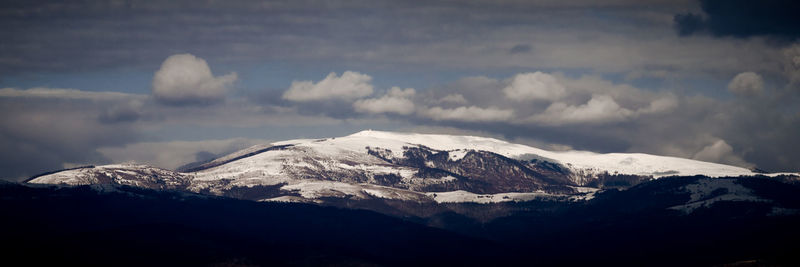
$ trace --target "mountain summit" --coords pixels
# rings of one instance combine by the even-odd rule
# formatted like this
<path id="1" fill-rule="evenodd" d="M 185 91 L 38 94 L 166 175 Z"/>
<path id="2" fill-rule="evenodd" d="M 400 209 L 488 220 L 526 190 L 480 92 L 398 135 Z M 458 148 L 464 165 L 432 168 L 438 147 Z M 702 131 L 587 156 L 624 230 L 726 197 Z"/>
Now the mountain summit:
<path id="1" fill-rule="evenodd" d="M 320 202 L 330 199 L 387 199 L 420 202 L 490 202 L 523 201 L 540 198 L 571 200 L 591 198 L 595 191 L 610 188 L 627 188 L 646 181 L 666 176 L 695 176 L 722 177 L 763 175 L 744 168 L 680 158 L 634 153 L 617 153 L 603 154 L 581 151 L 549 151 L 486 137 L 406 133 L 367 130 L 343 137 L 319 139 L 299 139 L 254 146 L 184 170 L 166 170 L 143 165 L 121 164 L 94 166 L 59 171 L 32 178 L 27 182 L 34 184 L 63 184 L 67 185 L 112 184 L 158 189 L 177 190 L 263 201 Z"/>

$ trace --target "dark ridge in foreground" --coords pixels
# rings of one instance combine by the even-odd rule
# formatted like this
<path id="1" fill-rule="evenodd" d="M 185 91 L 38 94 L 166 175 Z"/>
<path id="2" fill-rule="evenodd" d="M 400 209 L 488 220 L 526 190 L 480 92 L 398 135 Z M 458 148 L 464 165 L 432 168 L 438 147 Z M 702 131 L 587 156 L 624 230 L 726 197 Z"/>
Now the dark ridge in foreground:
<path id="1" fill-rule="evenodd" d="M 770 202 L 719 202 L 687 214 L 668 208 L 686 202 L 689 196 L 677 189 L 707 177 L 666 178 L 644 183 L 623 191 L 608 190 L 589 202 L 573 203 L 547 201 L 489 204 L 442 204 L 431 206 L 415 203 L 341 202 L 339 207 L 281 203 L 264 203 L 175 192 L 117 186 L 33 187 L 17 184 L 0 184 L 0 211 L 10 216 L 0 222 L 4 242 L 12 248 L 0 252 L 4 260 L 35 265 L 53 264 L 110 265 L 373 265 L 403 266 L 414 265 L 632 265 L 704 266 L 744 262 L 775 266 L 791 266 L 799 263 L 800 215 L 774 215 L 776 205 L 788 210 L 800 210 L 800 186 L 762 178 L 726 178 L 753 190 L 757 196 L 769 196 Z M 432 213 L 429 217 L 413 217 L 402 211 L 413 208 L 445 211 Z M 486 222 L 458 212 L 503 214 Z M 394 217 L 360 209 L 373 209 Z"/>
<path id="2" fill-rule="evenodd" d="M 406 265 L 423 262 L 437 265 L 466 264 L 484 265 L 496 257 L 492 242 L 464 236 L 363 210 L 350 210 L 301 204 L 262 203 L 224 198 L 195 196 L 185 194 L 124 187 L 101 193 L 89 186 L 70 188 L 33 188 L 12 184 L 0 186 L 0 211 L 8 216 L 0 222 L 4 243 L 10 248 L 1 251 L 3 261 L 23 263 L 27 265 L 77 264 L 81 265 L 176 266 L 199 266 L 212 264 L 277 265 Z"/>

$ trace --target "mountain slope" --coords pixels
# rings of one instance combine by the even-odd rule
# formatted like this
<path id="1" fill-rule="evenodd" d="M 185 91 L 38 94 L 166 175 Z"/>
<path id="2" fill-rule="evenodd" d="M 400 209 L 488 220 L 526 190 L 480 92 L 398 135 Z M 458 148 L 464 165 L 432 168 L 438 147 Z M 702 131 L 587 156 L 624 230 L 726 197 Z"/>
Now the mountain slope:
<path id="1" fill-rule="evenodd" d="M 300 139 L 255 146 L 181 172 L 164 170 L 141 165 L 109 165 L 62 171 L 37 177 L 28 182 L 36 184 L 62 184 L 73 185 L 110 183 L 158 189 L 180 190 L 264 201 L 281 201 L 318 202 L 326 198 L 357 199 L 391 199 L 420 202 L 489 202 L 524 201 L 540 198 L 563 199 L 587 199 L 597 190 L 611 188 L 626 188 L 645 181 L 666 176 L 682 176 L 703 175 L 711 177 L 757 175 L 752 171 L 738 167 L 679 158 L 639 154 L 612 153 L 602 154 L 580 151 L 555 152 L 483 137 L 363 131 L 345 137 L 322 139 Z"/>
<path id="2" fill-rule="evenodd" d="M 121 164 L 75 168 L 34 177 L 24 185 L 0 185 L 3 212 L 17 216 L 3 222 L 10 241 L 23 245 L 10 256 L 57 250 L 56 257 L 99 265 L 114 259 L 124 259 L 139 265 L 153 259 L 169 259 L 179 263 L 207 263 L 281 265 L 359 264 L 408 265 L 422 263 L 452 265 L 710 265 L 752 261 L 763 264 L 796 265 L 797 240 L 800 236 L 800 177 L 796 174 L 759 174 L 739 167 L 645 154 L 599 154 L 587 152 L 553 152 L 494 139 L 468 136 L 428 135 L 367 131 L 340 138 L 292 140 L 253 147 L 195 166 L 191 170 L 173 171 L 141 165 Z M 267 202 L 241 201 L 216 196 Z M 82 254 L 86 250 L 100 255 Z M 284 202 L 307 202 L 319 205 Z"/>

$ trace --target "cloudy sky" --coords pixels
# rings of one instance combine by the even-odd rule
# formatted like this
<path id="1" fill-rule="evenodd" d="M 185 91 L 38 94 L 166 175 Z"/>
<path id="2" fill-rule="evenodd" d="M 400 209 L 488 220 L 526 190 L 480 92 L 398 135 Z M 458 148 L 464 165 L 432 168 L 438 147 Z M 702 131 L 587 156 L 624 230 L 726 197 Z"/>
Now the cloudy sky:
<path id="1" fill-rule="evenodd" d="M 318 1 L 46 1 L 14 0 L 0 3 L 0 159 L 0 178 L 17 181 L 38 173 L 77 165 L 137 162 L 172 168 L 255 144 L 286 139 L 340 136 L 367 129 L 482 135 L 554 150 L 577 149 L 604 152 L 639 152 L 683 157 L 774 171 L 800 171 L 800 15 L 800 5 L 792 1 L 702 0 L 619 0 L 597 1 L 582 0 Z"/>

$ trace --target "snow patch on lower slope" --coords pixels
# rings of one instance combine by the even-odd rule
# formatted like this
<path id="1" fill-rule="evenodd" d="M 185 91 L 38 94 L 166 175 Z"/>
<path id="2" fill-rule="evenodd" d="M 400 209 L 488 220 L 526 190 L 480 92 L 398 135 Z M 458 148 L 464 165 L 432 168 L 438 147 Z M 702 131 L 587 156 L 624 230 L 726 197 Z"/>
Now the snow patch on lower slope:
<path id="1" fill-rule="evenodd" d="M 470 151 L 465 149 L 460 149 L 456 150 L 448 151 L 449 159 L 451 161 L 457 161 L 465 157 Z"/>
<path id="2" fill-rule="evenodd" d="M 301 182 L 283 186 L 281 190 L 300 195 L 300 197 L 282 197 L 262 200 L 266 201 L 311 202 L 321 198 L 331 197 L 335 198 L 364 199 L 375 198 L 408 201 L 423 202 L 434 201 L 438 203 L 480 203 L 521 202 L 539 199 L 555 199 L 573 201 L 590 200 L 598 189 L 581 187 L 575 187 L 579 194 L 569 195 L 548 193 L 541 191 L 521 193 L 517 192 L 493 194 L 477 194 L 462 190 L 446 192 L 419 192 L 369 184 L 353 184 L 331 181 L 307 180 Z"/>
<path id="3" fill-rule="evenodd" d="M 681 189 L 691 194 L 690 199 L 686 204 L 677 206 L 670 207 L 669 209 L 678 210 L 688 214 L 693 212 L 697 209 L 703 207 L 711 207 L 714 203 L 722 201 L 766 202 L 770 201 L 759 198 L 753 194 L 752 190 L 736 183 L 734 179 L 701 179 L 696 183 L 690 184 L 683 187 Z"/>
<path id="4" fill-rule="evenodd" d="M 800 209 L 794 209 L 778 207 L 773 207 L 771 211 L 766 215 L 771 216 L 792 216 L 799 215 L 800 213 Z"/>
<path id="5" fill-rule="evenodd" d="M 195 181 L 231 180 L 236 179 L 254 177 L 261 177 L 265 180 L 274 180 L 267 183 L 276 184 L 284 181 L 277 176 L 281 174 L 281 171 L 284 167 L 284 159 L 288 157 L 292 157 L 294 153 L 282 150 L 265 152 L 248 158 L 238 160 L 233 162 L 197 172 Z"/>
<path id="6" fill-rule="evenodd" d="M 323 202 L 320 200 L 312 199 L 308 199 L 300 197 L 294 196 L 282 196 L 278 197 L 258 200 L 258 202 L 272 202 L 293 203 L 315 203 L 320 204 Z"/>
<path id="7" fill-rule="evenodd" d="M 431 201 L 425 195 L 419 192 L 369 184 L 353 184 L 333 181 L 306 180 L 298 182 L 280 187 L 282 191 L 298 194 L 305 199 L 316 199 L 328 197 L 338 198 L 359 199 L 379 198 L 388 199 L 410 201 Z"/>
<path id="8" fill-rule="evenodd" d="M 482 203 L 480 204 L 507 202 L 522 202 L 540 199 L 563 199 L 572 201 L 583 200 L 589 200 L 593 198 L 594 194 L 599 189 L 580 187 L 575 187 L 579 194 L 572 195 L 554 194 L 541 191 L 520 193 L 516 192 L 492 194 L 477 194 L 462 190 L 447 192 L 430 192 L 424 193 L 438 203 Z"/>
<path id="9" fill-rule="evenodd" d="M 479 203 L 483 204 L 516 201 L 528 201 L 540 198 L 552 197 L 553 195 L 541 191 L 525 193 L 510 193 L 488 194 L 477 194 L 466 191 L 460 190 L 459 191 L 443 192 L 429 192 L 425 194 L 430 196 L 438 203 Z"/>
<path id="10" fill-rule="evenodd" d="M 793 173 L 791 172 L 780 172 L 776 173 L 759 173 L 756 175 L 761 175 L 769 177 L 787 176 L 791 176 L 796 178 L 800 178 L 800 172 Z"/>
<path id="11" fill-rule="evenodd" d="M 305 181 L 299 183 L 288 185 L 281 187 L 281 190 L 297 193 L 304 198 L 311 199 L 326 197 L 332 197 L 343 198 L 348 197 L 365 198 L 365 194 L 362 191 L 361 185 L 329 181 Z"/>

